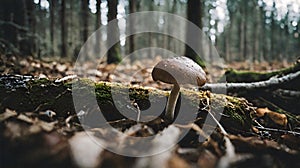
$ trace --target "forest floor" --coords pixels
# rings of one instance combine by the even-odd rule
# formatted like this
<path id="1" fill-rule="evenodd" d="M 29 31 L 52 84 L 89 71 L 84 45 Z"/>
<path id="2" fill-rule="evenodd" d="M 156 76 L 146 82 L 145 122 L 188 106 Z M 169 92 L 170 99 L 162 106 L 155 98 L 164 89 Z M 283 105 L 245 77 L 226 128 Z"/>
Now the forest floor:
<path id="1" fill-rule="evenodd" d="M 157 129 L 136 123 L 132 124 L 130 120 L 112 121 L 114 125 L 122 125 L 124 133 L 136 136 L 149 136 L 154 132 L 158 133 L 163 126 L 167 131 L 166 135 L 161 136 L 171 141 L 177 138 L 173 133 L 177 130 L 189 129 L 193 130 L 177 146 L 161 154 L 143 158 L 123 156 L 95 146 L 89 139 L 91 135 L 86 135 L 83 131 L 77 118 L 72 114 L 67 114 L 61 118 L 53 117 L 61 111 L 45 110 L 41 111 L 37 110 L 22 112 L 7 108 L 0 111 L 0 144 L 2 149 L 0 153 L 0 167 L 21 167 L 26 166 L 41 167 L 139 167 L 254 167 L 300 167 L 300 132 L 299 118 L 296 114 L 296 124 L 291 125 L 288 123 L 290 119 L 288 115 L 281 114 L 263 107 L 258 107 L 242 98 L 236 99 L 243 104 L 240 106 L 247 111 L 256 110 L 256 117 L 252 118 L 250 129 L 236 127 L 235 129 L 244 131 L 231 131 L 229 134 L 222 132 L 222 128 L 216 129 L 210 138 L 205 136 L 197 122 L 186 125 L 172 125 L 168 127 L 158 120 L 155 125 L 163 124 Z M 153 81 L 151 77 L 152 67 L 162 58 L 158 57 L 154 59 L 146 59 L 132 63 L 124 62 L 118 65 L 108 65 L 102 62 L 92 69 L 95 61 L 87 62 L 80 67 L 87 69 L 87 74 L 95 81 L 119 83 L 132 87 L 151 87 L 163 90 L 170 90 L 171 86 Z M 48 79 L 52 81 L 61 79 L 66 80 L 74 74 L 74 63 L 64 60 L 49 58 L 41 60 L 30 57 L 22 57 L 1 55 L 0 70 L 0 75 L 28 75 L 33 76 L 37 79 Z M 247 70 L 258 72 L 268 72 L 289 67 L 294 63 L 282 62 L 267 62 L 250 64 L 246 62 L 235 62 L 228 65 L 212 65 L 207 73 L 210 82 L 215 82 L 225 73 L 226 69 Z M 103 129 L 93 129 L 93 136 L 100 133 L 102 137 L 110 136 Z M 161 139 L 157 139 L 157 144 L 152 144 L 155 149 L 167 143 Z M 209 139 L 203 142 L 198 141 L 200 135 Z M 224 124 L 225 129 L 233 127 Z M 6 106 L 0 102 L 0 107 Z M 236 100 L 228 98 L 232 101 Z"/>

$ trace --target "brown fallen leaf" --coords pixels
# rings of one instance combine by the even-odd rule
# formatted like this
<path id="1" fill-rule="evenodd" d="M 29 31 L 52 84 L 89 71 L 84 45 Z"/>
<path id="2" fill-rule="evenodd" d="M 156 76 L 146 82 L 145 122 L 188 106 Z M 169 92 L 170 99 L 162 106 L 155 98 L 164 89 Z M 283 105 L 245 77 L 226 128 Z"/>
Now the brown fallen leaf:
<path id="1" fill-rule="evenodd" d="M 45 122 L 41 120 L 36 120 L 38 121 L 34 122 L 35 123 L 33 124 L 38 126 L 43 130 L 47 132 L 51 132 L 55 127 L 55 125 L 59 122 L 57 121 L 52 122 L 48 123 L 50 122 Z"/>
<path id="2" fill-rule="evenodd" d="M 170 159 L 169 159 L 167 163 L 169 165 L 166 167 L 171 168 L 189 168 L 190 166 L 187 162 L 178 156 L 174 154 L 173 155 Z"/>
<path id="3" fill-rule="evenodd" d="M 272 111 L 268 113 L 267 114 L 267 115 L 271 120 L 277 124 L 281 125 L 282 126 L 286 127 L 288 122 L 287 117 L 285 114 L 281 114 L 276 112 L 272 112 Z"/>
<path id="4" fill-rule="evenodd" d="M 0 122 L 4 121 L 9 118 L 17 115 L 16 111 L 8 109 L 6 109 L 4 113 L 0 114 Z"/>
<path id="5" fill-rule="evenodd" d="M 197 163 L 199 167 L 212 168 L 214 168 L 215 167 L 217 163 L 217 159 L 218 159 L 214 154 L 207 150 L 205 150 L 201 152 L 199 157 Z"/>
<path id="6" fill-rule="evenodd" d="M 267 108 L 257 108 L 256 111 L 256 116 L 259 117 L 266 117 L 266 119 L 269 119 L 275 123 L 281 126 L 286 127 L 288 122 L 287 117 L 285 114 L 281 114 L 277 112 L 272 111 L 270 110 L 266 107 Z"/>
<path id="7" fill-rule="evenodd" d="M 100 139 L 98 138 L 93 136 L 91 132 L 87 133 L 88 132 L 77 132 L 70 140 L 69 138 L 69 142 L 72 154 L 73 159 L 78 166 L 81 167 L 97 167 L 100 163 L 101 162 L 100 155 L 103 151 L 103 146 L 98 145 L 100 144 L 102 145 L 105 143 Z M 92 139 L 91 135 L 92 136 L 94 137 Z"/>
<path id="8" fill-rule="evenodd" d="M 294 136 L 296 135 L 288 134 L 284 134 L 286 135 L 282 135 L 280 141 L 283 141 L 281 142 L 287 145 L 287 146 L 293 149 L 297 149 L 299 152 L 300 148 L 300 137 Z"/>
<path id="9" fill-rule="evenodd" d="M 34 121 L 33 119 L 23 114 L 21 114 L 17 116 L 17 119 L 25 122 L 28 123 L 32 124 Z"/>

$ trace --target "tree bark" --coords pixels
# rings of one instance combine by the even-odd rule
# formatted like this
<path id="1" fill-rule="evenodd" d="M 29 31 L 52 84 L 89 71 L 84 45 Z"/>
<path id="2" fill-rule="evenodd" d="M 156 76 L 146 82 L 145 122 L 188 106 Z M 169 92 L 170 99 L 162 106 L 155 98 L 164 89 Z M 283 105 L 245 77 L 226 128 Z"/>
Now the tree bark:
<path id="1" fill-rule="evenodd" d="M 117 17 L 117 10 L 118 0 L 109 0 L 108 3 L 108 21 L 109 23 L 107 27 L 107 47 L 109 48 L 107 54 L 107 63 L 110 64 L 114 63 L 118 63 L 121 61 L 120 44 L 120 34 L 119 32 L 118 21 L 113 19 L 116 19 Z M 110 21 L 114 20 L 114 22 L 110 22 Z"/>
<path id="2" fill-rule="evenodd" d="M 95 30 L 97 31 L 96 34 L 95 50 L 96 53 L 100 53 L 101 45 L 102 32 L 98 30 L 102 25 L 101 20 L 101 0 L 97 0 L 96 3 L 96 23 Z"/>
<path id="3" fill-rule="evenodd" d="M 271 41 L 270 44 L 271 45 L 270 48 L 270 52 L 269 52 L 270 54 L 268 58 L 268 61 L 273 61 L 271 60 L 277 59 L 277 56 L 275 56 L 275 33 L 274 35 L 276 27 L 274 26 L 276 26 L 275 23 L 275 2 L 273 2 L 273 6 L 271 14 L 271 26 L 270 41 Z"/>
<path id="4" fill-rule="evenodd" d="M 199 49 L 200 54 L 203 56 L 204 50 L 203 52 L 202 39 L 201 34 L 195 34 L 194 30 L 188 24 L 186 30 L 186 43 L 188 43 L 185 46 L 185 56 L 186 56 L 190 58 L 200 65 L 203 66 L 205 66 L 205 64 L 198 54 L 192 49 Z M 200 29 L 202 28 L 202 24 L 201 17 L 202 19 L 201 12 L 201 0 L 188 0 L 187 7 L 187 19 L 191 22 L 195 24 Z M 191 46 L 187 45 L 188 44 L 192 45 Z"/>
<path id="5" fill-rule="evenodd" d="M 54 35 L 55 15 L 56 4 L 56 0 L 49 0 L 50 14 L 50 46 L 51 44 L 50 48 L 50 52 L 51 56 L 54 56 L 55 48 L 54 50 L 55 46 Z"/>
<path id="6" fill-rule="evenodd" d="M 88 7 L 89 3 L 89 0 L 82 0 L 81 9 L 81 13 L 83 25 L 82 28 L 83 28 L 82 31 L 82 42 L 85 43 L 88 37 L 88 25 L 89 11 Z"/>
<path id="7" fill-rule="evenodd" d="M 130 18 L 129 27 L 129 32 L 131 35 L 129 37 L 129 53 L 132 54 L 133 54 L 133 53 L 135 49 L 135 37 L 133 33 L 135 31 L 134 28 L 136 25 L 135 26 L 135 21 L 133 17 Z M 129 3 L 129 11 L 130 15 L 131 13 L 135 13 L 136 11 L 136 0 L 130 0 Z M 131 56 L 132 60 L 130 61 L 134 61 L 136 59 L 135 55 L 133 55 Z"/>
<path id="8" fill-rule="evenodd" d="M 66 16 L 67 18 L 66 13 L 66 4 L 65 0 L 63 0 L 61 3 L 61 55 L 62 57 L 66 57 L 68 56 L 67 49 L 67 31 Z"/>
<path id="9" fill-rule="evenodd" d="M 7 41 L 13 45 L 14 45 L 14 48 L 20 49 L 20 42 L 19 37 L 21 36 L 22 38 L 22 33 L 26 33 L 29 31 L 27 27 L 25 27 L 26 21 L 25 10 L 24 12 L 25 7 L 25 3 L 24 1 L 14 0 L 1 0 L 0 5 L 0 19 L 2 22 L 0 25 L 0 36 L 6 41 Z M 26 43 L 22 48 L 26 49 L 31 48 Z M 27 55 L 27 52 L 23 52 L 22 49 L 20 53 Z"/>
<path id="10" fill-rule="evenodd" d="M 246 0 L 247 1 L 243 3 L 243 9 L 244 13 L 243 22 L 243 53 L 242 55 L 244 60 L 248 59 L 247 58 L 247 31 L 248 15 L 248 1 Z"/>

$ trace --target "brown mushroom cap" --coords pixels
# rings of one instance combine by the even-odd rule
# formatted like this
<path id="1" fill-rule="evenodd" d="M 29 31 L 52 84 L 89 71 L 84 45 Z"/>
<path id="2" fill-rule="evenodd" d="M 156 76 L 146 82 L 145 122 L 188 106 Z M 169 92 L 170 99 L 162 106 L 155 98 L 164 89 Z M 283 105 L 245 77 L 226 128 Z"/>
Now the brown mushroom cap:
<path id="1" fill-rule="evenodd" d="M 179 56 L 181 57 L 176 57 L 163 60 L 158 63 L 154 68 L 152 72 L 152 77 L 154 81 L 161 81 L 165 83 L 174 84 L 191 84 L 201 86 L 205 84 L 206 82 L 206 75 L 203 69 L 191 59 L 184 56 Z"/>

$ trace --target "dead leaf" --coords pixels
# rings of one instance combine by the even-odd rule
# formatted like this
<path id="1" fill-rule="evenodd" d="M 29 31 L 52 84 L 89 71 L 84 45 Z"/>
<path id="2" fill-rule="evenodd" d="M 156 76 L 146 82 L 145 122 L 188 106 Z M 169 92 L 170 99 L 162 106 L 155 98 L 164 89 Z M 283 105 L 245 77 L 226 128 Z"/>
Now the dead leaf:
<path id="1" fill-rule="evenodd" d="M 42 121 L 43 120 L 38 120 L 33 124 L 39 126 L 41 128 L 45 131 L 48 132 L 52 131 L 55 127 L 55 126 L 58 122 L 59 121 L 50 122 L 50 123 Z"/>
<path id="2" fill-rule="evenodd" d="M 67 67 L 67 65 L 63 64 L 58 64 L 57 63 L 56 68 L 59 72 L 63 72 L 66 71 Z"/>
<path id="3" fill-rule="evenodd" d="M 263 117 L 266 113 L 270 111 L 268 108 L 257 108 L 256 111 L 256 116 L 259 117 Z"/>
<path id="4" fill-rule="evenodd" d="M 217 162 L 217 157 L 209 151 L 207 150 L 205 150 L 201 152 L 197 162 L 199 167 L 212 168 L 214 168 L 216 166 Z"/>
<path id="5" fill-rule="evenodd" d="M 281 136 L 282 143 L 283 143 L 292 148 L 293 149 L 295 149 L 300 150 L 300 138 L 294 135 L 288 134 L 284 135 Z"/>
<path id="6" fill-rule="evenodd" d="M 96 137 L 93 136 L 91 132 L 79 132 L 74 135 L 69 141 L 70 146 L 72 153 L 73 158 L 75 162 L 80 167 L 96 167 L 98 166 L 100 162 L 99 157 L 103 149 L 99 144 L 103 145 L 105 143 L 104 142 Z"/>
<path id="7" fill-rule="evenodd" d="M 16 111 L 8 109 L 6 109 L 4 113 L 0 114 L 0 122 L 1 122 L 9 118 L 17 115 Z"/>
<path id="8" fill-rule="evenodd" d="M 275 123 L 282 126 L 286 127 L 288 122 L 287 117 L 285 114 L 283 114 L 269 110 L 266 106 L 266 108 L 260 108 L 256 109 L 256 116 L 259 117 L 267 117 L 267 118 L 272 120 Z"/>
<path id="9" fill-rule="evenodd" d="M 21 114 L 17 116 L 17 119 L 25 122 L 33 124 L 31 123 L 33 123 L 33 119 L 28 117 L 29 116 L 23 115 L 25 114 Z"/>
<path id="10" fill-rule="evenodd" d="M 178 156 L 177 155 L 173 155 L 169 160 L 167 164 L 169 165 L 166 167 L 173 168 L 187 168 L 191 167 L 187 162 Z"/>
<path id="11" fill-rule="evenodd" d="M 267 115 L 271 120 L 277 124 L 281 125 L 282 126 L 286 127 L 288 122 L 287 118 L 285 114 L 282 114 L 274 112 L 270 111 L 272 112 L 267 113 Z"/>
<path id="12" fill-rule="evenodd" d="M 150 153 L 160 153 L 149 157 L 146 157 L 137 159 L 137 163 L 136 163 L 135 167 L 166 167 L 169 163 L 169 161 L 172 157 L 173 152 L 174 148 L 169 148 L 172 147 L 177 142 L 181 132 L 179 128 L 175 127 L 174 125 L 170 125 L 169 127 L 165 129 L 162 133 L 158 135 L 153 139 Z M 168 150 L 163 150 L 165 149 L 170 149 Z"/>

